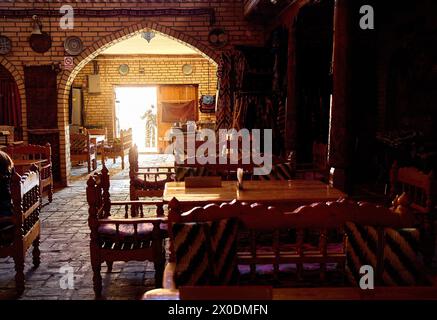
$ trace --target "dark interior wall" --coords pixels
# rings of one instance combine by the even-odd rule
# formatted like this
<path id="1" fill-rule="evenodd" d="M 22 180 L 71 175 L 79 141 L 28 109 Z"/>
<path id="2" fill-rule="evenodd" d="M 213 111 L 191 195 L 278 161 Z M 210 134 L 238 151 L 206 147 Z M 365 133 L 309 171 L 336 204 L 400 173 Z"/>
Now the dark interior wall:
<path id="1" fill-rule="evenodd" d="M 297 162 L 312 162 L 312 148 L 313 142 L 328 143 L 329 123 L 330 97 L 332 90 L 332 83 L 331 64 L 332 58 L 334 1 L 327 0 L 320 2 L 306 5 L 299 12 L 296 23 L 296 85 L 297 119 Z"/>
<path id="2" fill-rule="evenodd" d="M 437 21 L 435 17 L 437 10 L 437 1 L 420 0 L 412 2 L 402 1 L 389 1 L 392 5 L 386 4 L 377 6 L 382 15 L 378 20 L 380 27 L 377 34 L 379 63 L 378 68 L 379 77 L 378 81 L 379 93 L 378 97 L 379 105 L 379 129 L 384 132 L 402 130 L 413 130 L 421 132 L 426 138 L 435 140 L 437 136 L 437 92 L 436 88 L 437 72 Z"/>
<path id="3" fill-rule="evenodd" d="M 423 162 L 417 154 L 437 151 L 437 34 L 437 23 L 435 16 L 437 9 L 437 2 L 425 0 L 411 1 L 402 0 L 370 1 L 353 0 L 352 13 L 357 14 L 362 4 L 371 4 L 375 11 L 375 30 L 361 30 L 356 24 L 352 24 L 352 96 L 353 106 L 352 133 L 355 140 L 353 156 L 354 178 L 356 182 L 373 182 L 384 185 L 388 179 L 389 169 L 395 159 L 403 165 L 414 165 L 424 169 L 429 168 L 428 159 Z M 354 22 L 360 17 L 352 16 Z"/>

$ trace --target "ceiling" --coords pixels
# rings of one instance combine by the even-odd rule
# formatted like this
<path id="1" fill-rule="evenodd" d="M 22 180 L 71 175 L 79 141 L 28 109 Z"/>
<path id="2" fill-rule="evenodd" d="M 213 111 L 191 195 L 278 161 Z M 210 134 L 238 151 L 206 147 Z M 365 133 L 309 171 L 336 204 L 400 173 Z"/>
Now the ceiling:
<path id="1" fill-rule="evenodd" d="M 173 40 L 168 37 L 164 36 L 160 34 L 155 34 L 155 37 L 151 39 L 150 44 L 139 34 L 126 40 L 120 42 L 110 47 L 102 52 L 102 54 L 114 54 L 118 55 L 127 54 L 163 54 L 167 55 L 172 54 L 176 55 L 193 54 L 199 54 L 195 50 L 177 41 Z"/>

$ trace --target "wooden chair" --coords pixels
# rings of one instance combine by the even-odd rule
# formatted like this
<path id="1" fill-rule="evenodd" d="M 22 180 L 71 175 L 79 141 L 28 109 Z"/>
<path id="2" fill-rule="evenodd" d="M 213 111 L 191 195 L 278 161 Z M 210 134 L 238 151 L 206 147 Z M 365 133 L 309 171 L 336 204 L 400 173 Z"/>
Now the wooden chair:
<path id="1" fill-rule="evenodd" d="M 132 130 L 130 127 L 129 129 L 120 131 L 120 139 L 114 139 L 113 145 L 106 145 L 104 148 L 104 156 L 109 158 L 113 158 L 113 162 L 115 163 L 117 157 L 121 157 L 123 171 L 125 167 L 125 156 L 129 154 L 129 151 L 132 146 Z"/>
<path id="2" fill-rule="evenodd" d="M 155 200 L 155 203 L 157 207 L 157 212 L 158 216 L 162 216 L 164 213 L 163 206 L 163 202 L 162 198 L 166 182 L 174 181 L 174 173 L 175 175 L 174 167 L 157 167 L 151 166 L 139 167 L 138 160 L 138 150 L 136 145 L 133 145 L 129 152 L 129 157 L 130 169 L 129 173 L 130 179 L 130 200 L 134 201 L 144 197 L 151 198 L 160 198 Z"/>
<path id="3" fill-rule="evenodd" d="M 431 265 L 435 249 L 435 228 L 434 223 L 437 210 L 437 182 L 432 171 L 427 174 L 413 167 L 399 167 L 397 162 L 394 162 L 390 172 L 390 193 L 391 199 L 395 199 L 399 194 L 406 193 L 411 203 L 411 207 L 423 229 L 425 252 L 425 259 L 427 264 Z"/>
<path id="4" fill-rule="evenodd" d="M 24 290 L 25 286 L 24 267 L 26 253 L 33 244 L 33 264 L 36 269 L 40 263 L 40 252 L 39 248 L 40 232 L 40 222 L 39 217 L 41 205 L 40 188 L 40 179 L 37 167 L 32 165 L 32 169 L 21 176 L 16 173 L 12 175 L 10 188 L 13 207 L 13 212 L 11 217 L 0 217 L 2 241 L 0 243 L 0 258 L 9 257 L 14 258 L 16 275 L 15 274 L 16 289 L 19 296 Z"/>
<path id="5" fill-rule="evenodd" d="M 107 136 L 107 129 L 108 128 L 105 127 L 101 128 L 85 128 L 85 132 L 89 135 L 90 135 L 92 143 L 96 144 L 98 156 L 99 155 L 103 155 L 104 151 L 104 148 L 106 144 Z"/>
<path id="6" fill-rule="evenodd" d="M 53 197 L 53 186 L 52 163 L 51 147 L 48 142 L 45 146 L 35 145 L 21 145 L 9 146 L 6 152 L 10 155 L 13 160 L 19 159 L 32 160 L 47 160 L 39 164 L 39 173 L 41 181 L 40 185 L 41 187 L 41 195 L 47 192 L 48 200 L 51 204 Z"/>
<path id="7" fill-rule="evenodd" d="M 102 289 L 101 264 L 105 261 L 111 273 L 113 261 L 143 261 L 148 260 L 154 262 L 155 272 L 155 283 L 158 288 L 162 283 L 162 277 L 165 261 L 163 242 L 166 235 L 166 218 L 159 217 L 144 218 L 143 207 L 156 204 L 154 202 L 138 201 L 111 201 L 109 191 L 110 181 L 107 167 L 103 166 L 102 172 L 96 172 L 88 178 L 86 192 L 89 209 L 89 215 L 88 222 L 91 234 L 90 248 L 94 291 L 97 298 L 101 297 Z M 124 212 L 123 218 L 112 216 L 120 205 Z M 129 218 L 129 212 L 133 206 L 133 212 L 139 212 L 139 218 Z"/>
<path id="8" fill-rule="evenodd" d="M 95 144 L 91 140 L 89 134 L 73 133 L 70 136 L 70 158 L 71 162 L 87 162 L 88 168 L 88 173 L 97 169 L 97 148 Z"/>
<path id="9" fill-rule="evenodd" d="M 5 145 L 19 145 L 24 143 L 24 141 L 17 140 L 16 142 L 15 137 L 15 127 L 13 126 L 4 125 L 0 125 L 0 132 L 5 132 L 8 134 L 4 136 L 5 141 Z"/>

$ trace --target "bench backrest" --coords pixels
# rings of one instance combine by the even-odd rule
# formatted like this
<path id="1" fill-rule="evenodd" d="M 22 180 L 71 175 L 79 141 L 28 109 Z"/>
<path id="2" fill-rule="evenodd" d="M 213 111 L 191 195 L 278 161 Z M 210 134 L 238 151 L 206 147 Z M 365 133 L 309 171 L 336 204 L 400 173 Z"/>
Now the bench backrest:
<path id="1" fill-rule="evenodd" d="M 77 133 L 71 133 L 70 136 L 70 152 L 73 154 L 77 154 L 90 153 L 91 141 L 89 134 Z"/>
<path id="2" fill-rule="evenodd" d="M 51 162 L 51 147 L 48 142 L 45 146 L 37 145 L 27 145 L 9 146 L 6 152 L 10 155 L 12 159 L 40 160 L 45 159 Z"/>
<path id="3" fill-rule="evenodd" d="M 402 193 L 406 193 L 411 201 L 411 207 L 416 211 L 422 213 L 429 213 L 433 210 L 436 203 L 437 191 L 437 184 L 434 178 L 432 171 L 427 174 L 414 167 L 399 167 L 396 161 L 392 167 L 390 172 L 391 192 L 391 196 L 394 197 Z"/>

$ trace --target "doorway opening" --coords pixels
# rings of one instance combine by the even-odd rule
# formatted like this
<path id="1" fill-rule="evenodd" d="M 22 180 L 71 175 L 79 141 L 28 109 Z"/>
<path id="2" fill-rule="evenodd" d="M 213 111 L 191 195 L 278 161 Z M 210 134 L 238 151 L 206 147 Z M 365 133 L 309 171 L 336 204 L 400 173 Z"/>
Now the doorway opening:
<path id="1" fill-rule="evenodd" d="M 132 133 L 133 143 L 137 145 L 139 152 L 154 153 L 158 152 L 158 137 L 157 114 L 157 87 L 153 86 L 137 86 L 131 87 L 123 86 L 119 86 L 115 88 L 115 122 L 116 136 L 119 137 L 120 130 L 132 128 Z"/>

